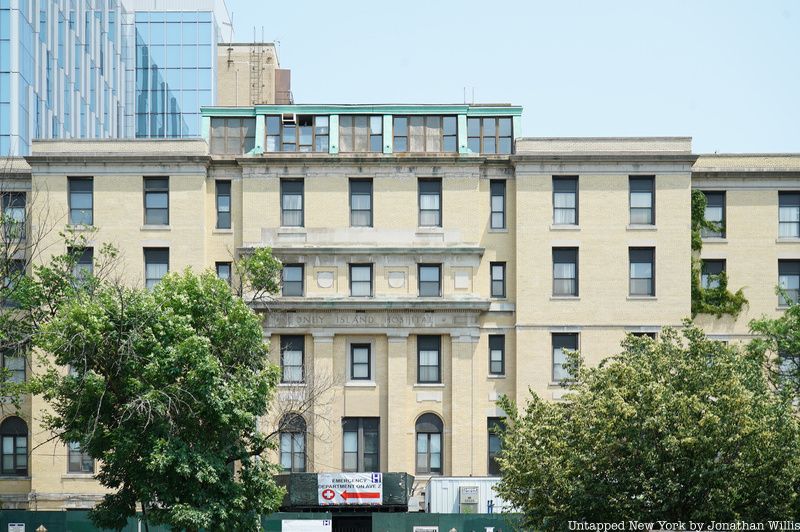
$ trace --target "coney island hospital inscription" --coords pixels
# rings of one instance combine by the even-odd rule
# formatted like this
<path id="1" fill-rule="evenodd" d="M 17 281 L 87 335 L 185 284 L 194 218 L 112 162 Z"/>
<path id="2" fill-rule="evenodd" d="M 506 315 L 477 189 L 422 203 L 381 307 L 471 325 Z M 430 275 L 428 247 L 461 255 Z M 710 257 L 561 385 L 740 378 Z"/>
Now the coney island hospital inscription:
<path id="1" fill-rule="evenodd" d="M 267 314 L 265 326 L 269 329 L 292 328 L 445 328 L 475 327 L 478 323 L 478 312 L 413 312 L 391 311 L 374 311 L 292 312 L 273 311 Z"/>

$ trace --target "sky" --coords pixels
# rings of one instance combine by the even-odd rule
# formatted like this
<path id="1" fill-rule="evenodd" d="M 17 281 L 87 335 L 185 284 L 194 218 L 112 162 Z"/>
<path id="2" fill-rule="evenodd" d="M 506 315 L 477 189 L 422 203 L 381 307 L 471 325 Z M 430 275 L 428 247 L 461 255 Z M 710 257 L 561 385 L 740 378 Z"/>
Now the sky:
<path id="1" fill-rule="evenodd" d="M 479 103 L 511 103 L 523 106 L 522 131 L 515 136 L 692 136 L 695 153 L 764 152 L 800 153 L 800 0 L 515 0 L 408 0 L 391 2 L 371 0 L 226 0 L 236 30 L 235 41 L 260 40 L 279 42 L 280 67 L 292 69 L 292 87 L 295 103 L 461 103 L 465 101 Z"/>

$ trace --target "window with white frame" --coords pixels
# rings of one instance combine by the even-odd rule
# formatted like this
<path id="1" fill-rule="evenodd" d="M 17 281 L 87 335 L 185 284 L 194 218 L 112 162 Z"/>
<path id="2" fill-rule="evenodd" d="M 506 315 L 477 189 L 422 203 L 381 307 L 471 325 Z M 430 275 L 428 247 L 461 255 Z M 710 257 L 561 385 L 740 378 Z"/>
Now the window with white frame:
<path id="1" fill-rule="evenodd" d="M 282 335 L 280 338 L 280 349 L 281 383 L 300 383 L 304 382 L 304 337 L 301 335 Z"/>

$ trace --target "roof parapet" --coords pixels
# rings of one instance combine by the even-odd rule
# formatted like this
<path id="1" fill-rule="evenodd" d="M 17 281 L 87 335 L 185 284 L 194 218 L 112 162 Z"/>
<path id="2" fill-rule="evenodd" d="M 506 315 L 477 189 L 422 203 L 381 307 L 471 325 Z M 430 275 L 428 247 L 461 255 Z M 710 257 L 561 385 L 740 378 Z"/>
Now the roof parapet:
<path id="1" fill-rule="evenodd" d="M 516 139 L 516 154 L 521 155 L 614 155 L 637 154 L 644 155 L 648 154 L 687 155 L 691 154 L 691 137 L 550 137 L 532 138 L 528 137 Z"/>

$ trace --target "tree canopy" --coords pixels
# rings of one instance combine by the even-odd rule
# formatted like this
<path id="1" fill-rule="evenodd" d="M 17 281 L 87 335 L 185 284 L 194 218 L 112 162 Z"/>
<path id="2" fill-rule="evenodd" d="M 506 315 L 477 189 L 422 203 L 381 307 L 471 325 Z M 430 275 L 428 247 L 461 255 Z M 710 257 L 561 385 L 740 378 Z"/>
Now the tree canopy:
<path id="1" fill-rule="evenodd" d="M 37 345 L 50 354 L 53 364 L 71 369 L 66 375 L 53 365 L 35 383 L 53 410 L 44 421 L 64 442 L 77 441 L 90 456 L 99 460 L 98 481 L 112 490 L 91 513 L 95 525 L 119 529 L 140 505 L 147 522 L 189 530 L 258 530 L 258 515 L 276 510 L 284 492 L 274 483 L 275 466 L 260 458 L 270 444 L 258 428 L 258 419 L 266 413 L 279 374 L 269 361 L 258 316 L 210 271 L 199 275 L 188 272 L 168 274 L 153 291 L 102 284 L 90 293 L 82 292 L 61 307 L 43 328 Z"/>
<path id="2" fill-rule="evenodd" d="M 667 328 L 658 340 L 627 336 L 621 353 L 590 369 L 581 365 L 579 354 L 570 354 L 574 381 L 568 385 L 567 401 L 547 403 L 532 392 L 528 403 L 521 411 L 506 397 L 500 403 L 509 415 L 502 439 L 500 495 L 525 514 L 526 525 L 532 529 L 567 530 L 568 521 L 670 520 L 717 521 L 784 519 L 796 518 L 800 513 L 800 429 L 789 398 L 773 393 L 764 371 L 764 359 L 761 353 L 708 340 L 702 331 L 688 324 L 681 333 Z"/>

